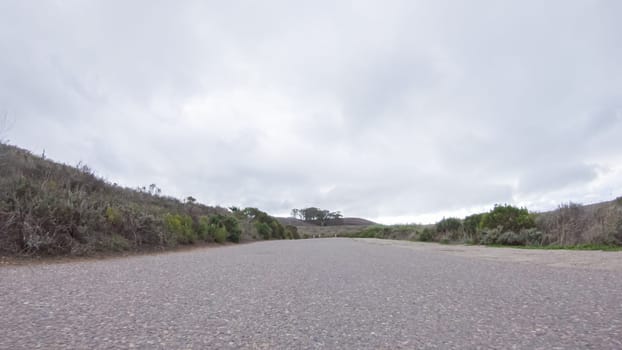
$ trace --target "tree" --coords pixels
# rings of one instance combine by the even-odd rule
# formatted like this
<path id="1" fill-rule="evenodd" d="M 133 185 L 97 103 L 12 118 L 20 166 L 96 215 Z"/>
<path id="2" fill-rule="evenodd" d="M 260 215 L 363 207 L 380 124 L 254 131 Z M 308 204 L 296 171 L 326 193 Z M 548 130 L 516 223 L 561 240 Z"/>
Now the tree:
<path id="1" fill-rule="evenodd" d="M 292 209 L 290 214 L 292 218 L 296 218 L 296 219 L 300 217 L 301 217 L 300 210 L 298 209 Z"/>
<path id="2" fill-rule="evenodd" d="M 306 222 L 314 223 L 321 226 L 325 226 L 331 220 L 338 220 L 343 217 L 340 211 L 333 212 L 315 207 L 307 207 L 309 208 L 296 209 L 292 209 L 291 214 L 292 217 L 299 218 Z"/>
<path id="3" fill-rule="evenodd" d="M 319 216 L 320 209 L 319 209 L 315 207 L 310 207 L 306 208 L 300 209 L 299 210 L 300 215 L 303 221 L 312 222 L 317 220 Z"/>

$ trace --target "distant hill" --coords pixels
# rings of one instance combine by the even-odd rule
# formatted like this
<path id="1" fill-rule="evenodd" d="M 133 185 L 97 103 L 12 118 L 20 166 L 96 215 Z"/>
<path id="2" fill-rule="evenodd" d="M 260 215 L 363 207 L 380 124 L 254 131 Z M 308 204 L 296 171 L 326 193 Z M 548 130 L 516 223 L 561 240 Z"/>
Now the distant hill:
<path id="1" fill-rule="evenodd" d="M 283 225 L 287 225 L 299 227 L 306 226 L 317 226 L 314 224 L 305 222 L 305 221 L 294 218 L 288 217 L 276 217 L 277 220 Z"/>
<path id="2" fill-rule="evenodd" d="M 348 218 L 344 218 L 340 220 L 342 221 L 341 225 L 356 226 L 363 226 L 376 225 L 378 224 L 374 222 L 363 218 L 349 217 Z"/>
<path id="3" fill-rule="evenodd" d="M 351 217 L 342 218 L 338 220 L 331 220 L 327 221 L 325 226 L 321 226 L 314 223 L 306 222 L 302 220 L 290 217 L 275 217 L 283 226 L 295 226 L 301 238 L 307 238 L 328 237 L 341 236 L 358 233 L 367 228 L 378 224 L 370 220 L 361 218 Z"/>
<path id="4" fill-rule="evenodd" d="M 364 226 L 377 225 L 377 223 L 366 219 L 353 217 L 346 217 L 338 220 L 331 220 L 327 221 L 325 226 Z M 299 227 L 312 226 L 318 226 L 317 224 L 306 222 L 302 220 L 290 217 L 277 217 L 276 219 L 283 225 L 289 225 Z"/>

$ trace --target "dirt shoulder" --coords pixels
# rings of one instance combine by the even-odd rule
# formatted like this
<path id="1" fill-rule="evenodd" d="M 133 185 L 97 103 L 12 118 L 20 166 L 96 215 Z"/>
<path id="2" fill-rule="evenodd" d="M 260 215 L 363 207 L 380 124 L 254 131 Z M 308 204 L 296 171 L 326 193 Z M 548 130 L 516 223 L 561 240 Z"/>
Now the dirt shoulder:
<path id="1" fill-rule="evenodd" d="M 49 256 L 27 255 L 0 255 L 0 267 L 5 266 L 33 265 L 40 264 L 69 263 L 75 262 L 96 261 L 102 260 L 128 258 L 149 255 L 159 255 L 185 252 L 204 249 L 218 248 L 234 246 L 256 242 L 257 241 L 243 241 L 239 243 L 226 242 L 221 244 L 217 243 L 200 242 L 188 245 L 181 245 L 174 247 L 145 247 L 140 250 L 131 250 L 119 252 L 110 251 L 104 252 L 96 252 L 86 255 L 69 255 Z"/>
<path id="2" fill-rule="evenodd" d="M 578 268 L 617 271 L 622 271 L 622 252 L 562 250 L 544 250 L 496 247 L 457 245 L 446 245 L 435 243 L 430 243 L 394 240 L 385 240 L 366 238 L 353 238 L 358 241 L 370 244 L 387 245 L 416 250 L 436 252 L 470 258 L 506 262 L 511 262 L 542 265 L 554 267 L 569 268 Z"/>

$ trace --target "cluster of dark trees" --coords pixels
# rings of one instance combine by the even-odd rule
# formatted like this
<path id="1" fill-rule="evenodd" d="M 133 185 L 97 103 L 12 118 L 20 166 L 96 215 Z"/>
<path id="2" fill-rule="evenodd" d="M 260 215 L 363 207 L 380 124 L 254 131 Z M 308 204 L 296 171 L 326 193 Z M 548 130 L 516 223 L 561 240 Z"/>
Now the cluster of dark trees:
<path id="1" fill-rule="evenodd" d="M 333 211 L 318 208 L 314 207 L 307 207 L 309 208 L 292 209 L 291 214 L 292 217 L 311 223 L 316 224 L 321 226 L 325 226 L 330 223 L 333 224 L 339 224 L 343 216 L 339 211 L 331 212 Z"/>

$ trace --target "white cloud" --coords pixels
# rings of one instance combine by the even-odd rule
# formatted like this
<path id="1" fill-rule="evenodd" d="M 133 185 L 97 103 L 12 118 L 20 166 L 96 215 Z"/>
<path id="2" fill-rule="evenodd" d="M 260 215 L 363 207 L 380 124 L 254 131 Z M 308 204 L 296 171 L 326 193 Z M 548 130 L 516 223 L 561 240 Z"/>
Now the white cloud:
<path id="1" fill-rule="evenodd" d="M 547 1 L 500 2 L 483 0 L 466 3 L 447 1 L 332 2 L 294 3 L 286 1 L 250 2 L 56 2 L 7 1 L 0 3 L 0 106 L 16 121 L 8 136 L 16 144 L 67 163 L 86 162 L 107 178 L 131 186 L 155 183 L 174 196 L 192 195 L 209 204 L 256 206 L 275 214 L 287 214 L 291 208 L 314 205 L 386 222 L 433 221 L 445 216 L 462 215 L 505 202 L 546 210 L 563 201 L 592 202 L 621 195 L 619 151 L 622 147 L 622 51 L 619 1 Z"/>

